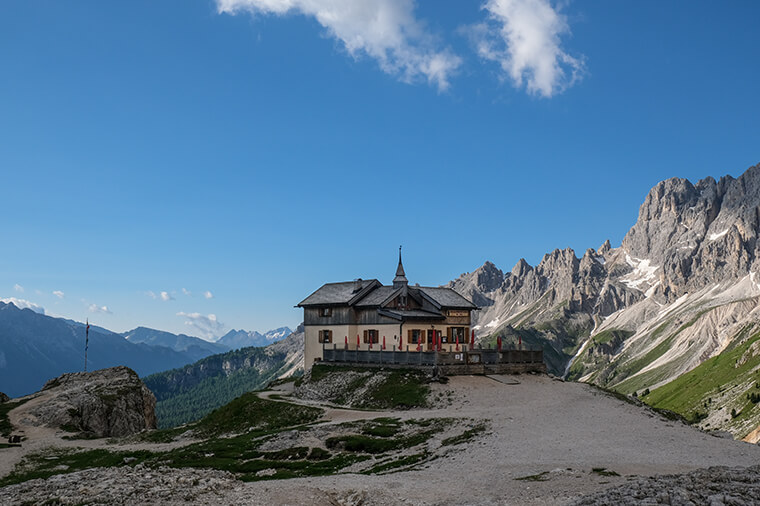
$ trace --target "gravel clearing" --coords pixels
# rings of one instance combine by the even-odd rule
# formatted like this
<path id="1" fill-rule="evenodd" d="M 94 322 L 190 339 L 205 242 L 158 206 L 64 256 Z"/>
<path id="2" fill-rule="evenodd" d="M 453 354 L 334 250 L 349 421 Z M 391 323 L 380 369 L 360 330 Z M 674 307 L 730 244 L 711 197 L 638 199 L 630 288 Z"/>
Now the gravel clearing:
<path id="1" fill-rule="evenodd" d="M 454 392 L 452 405 L 432 409 L 387 412 L 383 414 L 403 419 L 441 417 L 483 419 L 491 421 L 488 434 L 413 470 L 384 475 L 342 474 L 331 476 L 243 483 L 217 471 L 125 468 L 89 471 L 56 477 L 55 487 L 32 482 L 0 489 L 0 504 L 38 501 L 63 495 L 74 497 L 79 486 L 91 489 L 102 472 L 114 477 L 115 483 L 104 492 L 105 502 L 130 504 L 138 490 L 146 491 L 143 502 L 180 503 L 188 497 L 197 504 L 359 505 L 412 504 L 416 505 L 587 504 L 653 504 L 667 496 L 673 504 L 691 504 L 675 501 L 694 490 L 694 504 L 758 504 L 757 489 L 748 486 L 758 481 L 758 469 L 724 469 L 715 466 L 748 468 L 760 464 L 760 446 L 712 436 L 682 423 L 666 420 L 649 410 L 621 401 L 588 385 L 554 380 L 548 376 L 522 375 L 515 379 L 472 376 L 452 377 L 448 384 L 432 384 L 432 394 Z M 207 489 L 175 484 L 180 472 L 212 477 L 219 482 Z M 330 410 L 326 416 L 355 419 L 378 417 L 378 413 Z M 694 476 L 679 476 L 649 477 L 694 472 Z M 129 480 L 117 481 L 118 473 L 127 473 Z M 700 482 L 707 483 L 706 496 L 698 488 Z M 616 494 L 605 499 L 603 495 L 581 498 L 596 493 Z M 623 497 L 632 497 L 640 502 L 621 502 Z M 49 495 L 37 495 L 37 489 L 48 490 Z"/>

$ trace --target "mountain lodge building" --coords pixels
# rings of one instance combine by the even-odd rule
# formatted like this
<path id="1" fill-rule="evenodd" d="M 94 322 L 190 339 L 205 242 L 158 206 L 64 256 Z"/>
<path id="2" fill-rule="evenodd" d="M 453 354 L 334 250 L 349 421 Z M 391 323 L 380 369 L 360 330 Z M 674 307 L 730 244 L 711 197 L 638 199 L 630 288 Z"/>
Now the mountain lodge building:
<path id="1" fill-rule="evenodd" d="M 399 260 L 392 286 L 386 286 L 375 279 L 333 283 L 326 283 L 296 306 L 304 309 L 305 336 L 304 340 L 305 368 L 310 368 L 313 363 L 323 359 L 323 349 L 337 347 L 348 350 L 431 351 L 436 347 L 441 351 L 453 352 L 469 342 L 471 327 L 471 311 L 478 309 L 476 305 L 452 289 L 439 287 L 409 286 L 404 270 L 399 249 Z"/>

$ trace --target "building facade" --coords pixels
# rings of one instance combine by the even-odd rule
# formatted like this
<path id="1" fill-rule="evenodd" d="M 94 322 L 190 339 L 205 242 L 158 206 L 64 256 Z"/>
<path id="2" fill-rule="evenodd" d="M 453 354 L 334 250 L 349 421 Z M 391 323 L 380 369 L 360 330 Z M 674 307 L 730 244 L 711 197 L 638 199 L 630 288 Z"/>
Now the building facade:
<path id="1" fill-rule="evenodd" d="M 375 279 L 325 284 L 297 305 L 304 309 L 305 340 L 304 345 L 305 367 L 310 368 L 313 363 L 322 359 L 323 347 L 338 347 L 353 350 L 379 350 L 430 351 L 436 348 L 445 351 L 454 351 L 469 342 L 471 330 L 471 311 L 479 309 L 470 301 L 450 288 L 409 286 L 399 252 L 399 262 L 393 284 L 387 287 Z"/>

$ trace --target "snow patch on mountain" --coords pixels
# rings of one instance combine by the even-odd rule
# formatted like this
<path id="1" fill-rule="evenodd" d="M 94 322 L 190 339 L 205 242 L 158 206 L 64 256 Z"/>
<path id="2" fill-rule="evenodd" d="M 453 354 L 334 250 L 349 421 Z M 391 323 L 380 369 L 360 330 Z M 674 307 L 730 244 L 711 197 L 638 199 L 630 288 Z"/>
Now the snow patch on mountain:
<path id="1" fill-rule="evenodd" d="M 648 259 L 640 259 L 631 257 L 630 255 L 626 253 L 625 258 L 626 262 L 635 269 L 630 274 L 620 279 L 620 281 L 628 286 L 628 287 L 640 290 L 643 284 L 651 285 L 655 278 L 655 272 L 660 266 L 651 265 L 651 261 Z"/>

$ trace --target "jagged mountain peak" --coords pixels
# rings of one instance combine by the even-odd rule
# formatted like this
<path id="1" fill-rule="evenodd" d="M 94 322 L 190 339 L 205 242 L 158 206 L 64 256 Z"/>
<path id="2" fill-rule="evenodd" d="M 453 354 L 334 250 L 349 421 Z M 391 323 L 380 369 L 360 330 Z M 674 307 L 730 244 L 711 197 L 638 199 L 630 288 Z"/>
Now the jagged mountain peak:
<path id="1" fill-rule="evenodd" d="M 519 277 L 523 277 L 529 272 L 533 270 L 533 268 L 524 258 L 520 258 L 511 271 L 512 276 Z"/>

